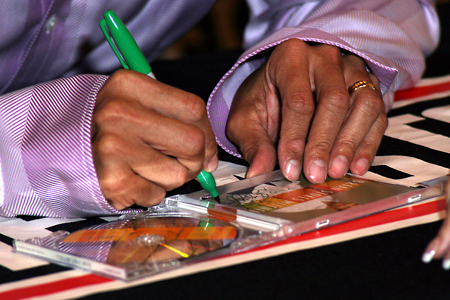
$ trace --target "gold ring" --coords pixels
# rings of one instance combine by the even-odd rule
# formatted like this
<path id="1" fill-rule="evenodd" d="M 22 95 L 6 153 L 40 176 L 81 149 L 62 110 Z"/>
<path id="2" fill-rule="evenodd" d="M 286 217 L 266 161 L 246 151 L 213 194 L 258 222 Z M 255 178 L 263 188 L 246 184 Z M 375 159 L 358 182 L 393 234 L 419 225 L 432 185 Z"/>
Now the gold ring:
<path id="1" fill-rule="evenodd" d="M 349 94 L 351 95 L 357 90 L 364 87 L 370 87 L 375 91 L 376 91 L 376 87 L 371 83 L 367 81 L 363 80 L 362 81 L 358 81 L 356 82 L 351 86 L 348 89 Z"/>

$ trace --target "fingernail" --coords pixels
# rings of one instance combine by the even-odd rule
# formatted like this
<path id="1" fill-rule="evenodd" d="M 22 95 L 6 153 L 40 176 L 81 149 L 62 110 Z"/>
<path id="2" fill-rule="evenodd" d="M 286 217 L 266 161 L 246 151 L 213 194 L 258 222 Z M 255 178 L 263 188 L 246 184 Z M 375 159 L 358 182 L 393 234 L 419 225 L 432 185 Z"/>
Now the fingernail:
<path id="1" fill-rule="evenodd" d="M 369 167 L 369 163 L 367 159 L 361 159 L 356 163 L 355 167 L 357 174 L 358 175 L 362 175 L 366 173 L 368 171 Z"/>
<path id="2" fill-rule="evenodd" d="M 435 254 L 435 250 L 431 250 L 429 251 L 428 251 L 424 253 L 423 252 L 422 258 L 422 262 L 425 263 L 430 263 L 432 260 Z"/>
<path id="3" fill-rule="evenodd" d="M 450 259 L 444 259 L 442 263 L 442 268 L 445 270 L 450 270 Z"/>
<path id="4" fill-rule="evenodd" d="M 300 173 L 300 164 L 298 160 L 289 160 L 286 164 L 285 174 L 287 179 L 291 181 L 295 181 L 298 180 Z"/>
<path id="5" fill-rule="evenodd" d="M 438 239 L 436 238 L 429 243 L 424 252 L 422 256 L 422 262 L 424 263 L 428 263 L 432 261 L 435 255 L 436 251 L 437 248 L 438 250 L 439 244 L 440 244 Z"/>
<path id="6" fill-rule="evenodd" d="M 210 172 L 211 172 L 217 169 L 219 160 L 218 161 L 218 156 L 216 152 L 209 162 L 205 170 L 205 171 Z"/>
<path id="7" fill-rule="evenodd" d="M 330 168 L 330 171 L 335 174 L 336 177 L 340 177 L 339 178 L 344 176 L 348 169 L 348 161 L 346 157 L 342 155 L 338 155 L 333 161 Z"/>
<path id="8" fill-rule="evenodd" d="M 309 172 L 308 173 L 311 180 L 316 183 L 321 183 L 325 181 L 326 175 L 326 167 L 325 163 L 321 160 L 316 160 L 311 163 L 311 164 L 309 168 Z"/>

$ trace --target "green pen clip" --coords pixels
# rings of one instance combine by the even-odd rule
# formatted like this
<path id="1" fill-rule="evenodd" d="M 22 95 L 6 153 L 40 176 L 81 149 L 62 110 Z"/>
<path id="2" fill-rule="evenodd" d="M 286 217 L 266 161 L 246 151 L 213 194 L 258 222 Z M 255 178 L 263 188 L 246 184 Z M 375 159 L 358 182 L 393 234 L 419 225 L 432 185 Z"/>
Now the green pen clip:
<path id="1" fill-rule="evenodd" d="M 133 70 L 145 74 L 150 74 L 152 71 L 151 67 L 131 34 L 123 23 L 112 10 L 105 11 L 104 17 L 99 24 L 101 29 L 104 34 L 107 41 L 115 54 L 124 68 Z"/>

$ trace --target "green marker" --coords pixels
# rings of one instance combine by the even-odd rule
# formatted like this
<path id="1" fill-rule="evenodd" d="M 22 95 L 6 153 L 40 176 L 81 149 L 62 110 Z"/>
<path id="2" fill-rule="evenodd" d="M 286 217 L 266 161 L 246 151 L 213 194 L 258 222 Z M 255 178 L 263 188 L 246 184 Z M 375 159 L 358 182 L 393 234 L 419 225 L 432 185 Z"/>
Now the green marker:
<path id="1" fill-rule="evenodd" d="M 220 202 L 219 193 L 218 193 L 215 180 L 211 173 L 206 172 L 203 169 L 197 177 L 197 179 L 204 190 L 206 190 L 219 204 Z"/>
<path id="2" fill-rule="evenodd" d="M 130 69 L 141 73 L 146 74 L 155 79 L 152 69 L 147 60 L 139 48 L 135 40 L 124 24 L 112 10 L 105 11 L 104 17 L 99 24 L 108 42 L 122 65 L 124 69 Z M 200 184 L 213 198 L 219 202 L 219 195 L 216 188 L 216 184 L 213 176 L 209 173 L 203 170 L 197 177 Z"/>

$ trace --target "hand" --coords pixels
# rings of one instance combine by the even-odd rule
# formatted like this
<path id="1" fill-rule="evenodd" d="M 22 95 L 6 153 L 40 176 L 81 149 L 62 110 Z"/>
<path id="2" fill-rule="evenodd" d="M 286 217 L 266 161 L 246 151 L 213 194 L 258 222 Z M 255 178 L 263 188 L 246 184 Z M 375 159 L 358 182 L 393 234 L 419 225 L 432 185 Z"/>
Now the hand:
<path id="1" fill-rule="evenodd" d="M 278 154 L 278 163 L 285 178 L 293 181 L 298 179 L 302 166 L 304 174 L 310 182 L 319 183 L 325 180 L 327 174 L 335 179 L 345 175 L 349 169 L 355 174 L 362 175 L 367 171 L 371 164 L 388 123 L 380 92 L 378 79 L 372 74 L 368 73 L 364 61 L 360 58 L 351 54 L 342 55 L 339 48 L 325 44 L 309 45 L 297 39 L 291 39 L 281 44 L 274 49 L 267 62 L 249 76 L 238 89 L 232 104 L 226 130 L 229 139 L 238 146 L 243 156 L 251 165 L 246 177 L 250 177 L 272 171 L 275 166 Z M 350 96 L 347 88 L 362 79 L 375 84 L 377 91 L 370 88 L 360 88 Z"/>
<path id="2" fill-rule="evenodd" d="M 423 263 L 428 263 L 435 259 L 443 259 L 442 266 L 445 270 L 450 270 L 450 204 L 450 179 L 446 185 L 445 192 L 446 190 L 446 198 L 447 206 L 446 217 L 441 226 L 436 237 L 429 243 L 426 249 L 423 254 L 422 259 Z"/>
<path id="3" fill-rule="evenodd" d="M 135 204 L 143 206 L 151 206 L 160 202 L 165 197 L 165 192 L 180 186 L 193 178 L 203 169 L 210 172 L 216 169 L 218 164 L 217 147 L 211 127 L 207 117 L 205 104 L 202 99 L 194 95 L 164 84 L 134 71 L 121 70 L 114 73 L 107 81 L 98 94 L 92 122 L 92 147 L 94 162 L 100 186 L 105 197 L 113 207 L 120 210 Z"/>

